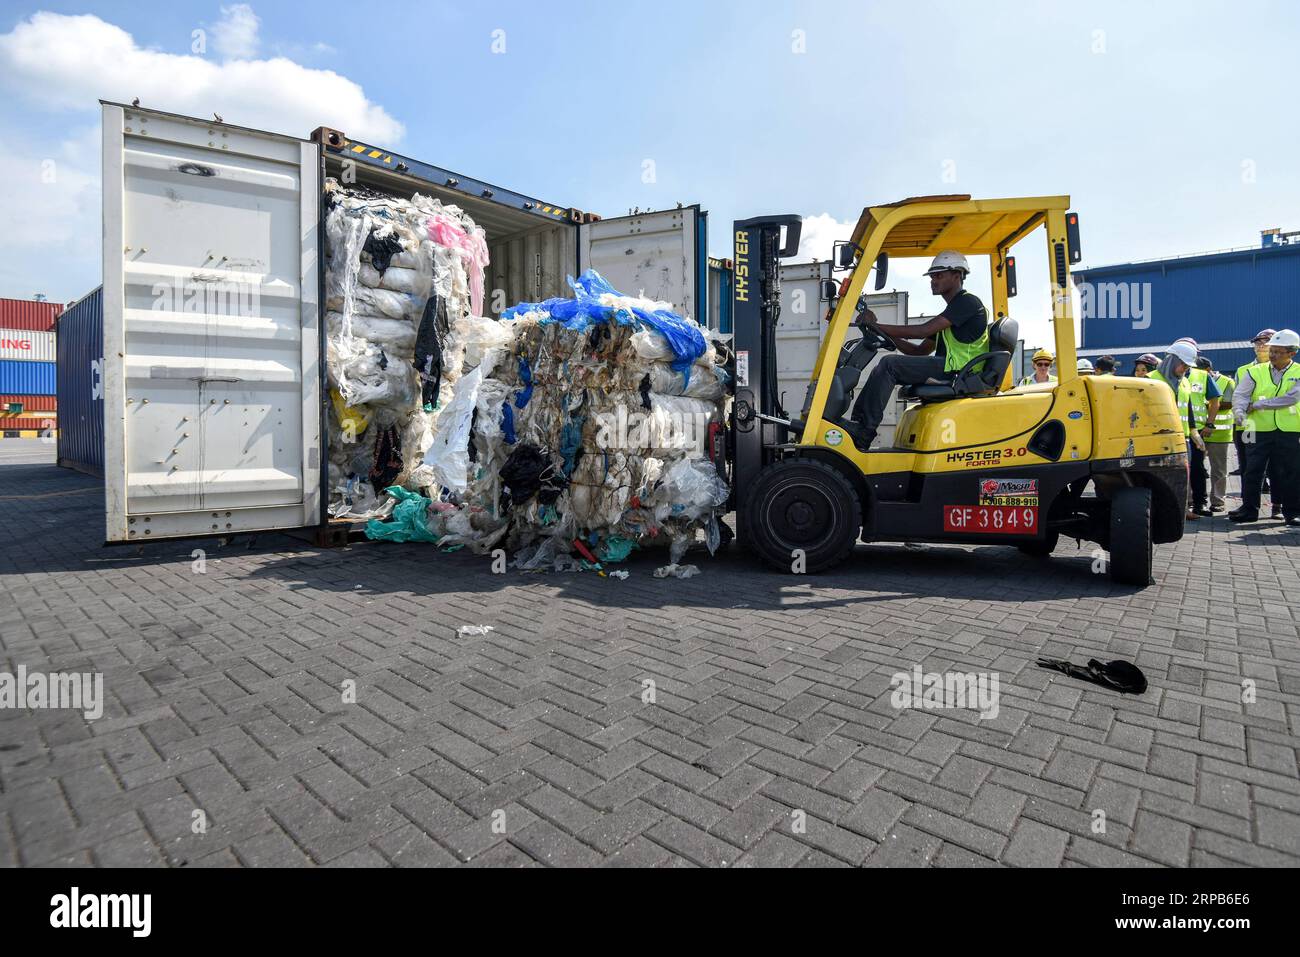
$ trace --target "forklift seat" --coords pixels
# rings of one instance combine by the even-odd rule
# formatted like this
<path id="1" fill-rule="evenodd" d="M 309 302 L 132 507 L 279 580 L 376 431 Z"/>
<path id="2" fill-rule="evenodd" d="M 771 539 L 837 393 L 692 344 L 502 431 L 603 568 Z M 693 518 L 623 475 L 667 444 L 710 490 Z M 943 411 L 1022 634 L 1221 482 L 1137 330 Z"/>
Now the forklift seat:
<path id="1" fill-rule="evenodd" d="M 925 384 L 905 386 L 899 391 L 899 398 L 920 400 L 924 403 L 950 400 L 957 398 L 996 395 L 1018 342 L 1018 321 L 1005 317 L 994 322 L 989 331 L 990 351 L 981 354 L 970 361 L 948 381 L 933 380 Z"/>

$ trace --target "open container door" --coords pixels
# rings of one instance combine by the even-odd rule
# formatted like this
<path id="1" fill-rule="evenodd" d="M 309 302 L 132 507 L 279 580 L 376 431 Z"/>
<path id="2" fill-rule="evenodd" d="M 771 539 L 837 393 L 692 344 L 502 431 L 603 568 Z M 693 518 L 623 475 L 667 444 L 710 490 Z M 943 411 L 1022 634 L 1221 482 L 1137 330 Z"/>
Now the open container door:
<path id="1" fill-rule="evenodd" d="M 321 400 L 318 247 L 321 160 L 318 145 L 303 140 L 114 104 L 103 104 L 105 490 L 107 541 L 119 542 L 303 527 L 320 522 Z"/>
<path id="2" fill-rule="evenodd" d="M 707 271 L 706 217 L 697 205 L 596 221 L 580 226 L 578 258 L 580 271 L 594 268 L 616 289 L 625 294 L 672 303 L 677 311 L 703 324 L 707 322 L 707 303 L 702 300 L 703 279 Z"/>

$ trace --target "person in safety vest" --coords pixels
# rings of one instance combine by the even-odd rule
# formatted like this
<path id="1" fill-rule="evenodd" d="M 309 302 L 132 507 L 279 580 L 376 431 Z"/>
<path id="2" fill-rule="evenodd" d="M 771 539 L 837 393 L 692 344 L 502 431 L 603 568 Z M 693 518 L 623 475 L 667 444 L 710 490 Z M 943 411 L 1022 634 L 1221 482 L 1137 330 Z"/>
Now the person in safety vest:
<path id="1" fill-rule="evenodd" d="M 1279 333 L 1277 329 L 1261 329 L 1251 341 L 1251 347 L 1255 352 L 1255 358 L 1238 367 L 1235 378 L 1236 384 L 1240 385 L 1245 372 L 1255 364 L 1269 362 L 1269 340 Z M 1232 445 L 1236 446 L 1236 471 L 1231 475 L 1245 475 L 1245 460 L 1251 452 L 1243 441 L 1244 429 L 1235 429 L 1232 439 Z M 1264 485 L 1265 492 L 1269 491 L 1269 481 L 1265 478 Z"/>
<path id="2" fill-rule="evenodd" d="M 864 449 L 875 436 L 895 385 L 950 381 L 973 359 L 989 351 L 989 326 L 985 307 L 978 297 L 962 288 L 970 269 L 966 257 L 957 251 L 943 251 L 936 256 L 926 274 L 930 279 L 932 293 L 943 298 L 947 304 L 941 314 L 923 324 L 912 326 L 879 323 L 871 310 L 866 310 L 863 319 L 865 325 L 891 337 L 901 354 L 884 355 L 869 375 L 855 403 L 853 417 L 862 427 Z M 907 340 L 918 338 L 922 340 L 918 346 Z"/>
<path id="3" fill-rule="evenodd" d="M 1243 438 L 1249 449 L 1243 482 L 1242 507 L 1229 513 L 1230 520 L 1240 523 L 1258 521 L 1263 478 L 1273 463 L 1272 497 L 1279 503 L 1287 526 L 1300 526 L 1300 425 L 1300 366 L 1293 360 L 1300 347 L 1300 335 L 1289 329 L 1281 329 L 1269 340 L 1269 361 L 1247 367 L 1233 394 L 1234 421 L 1245 433 Z"/>
<path id="4" fill-rule="evenodd" d="M 1094 374 L 1094 368 L 1092 362 L 1086 358 L 1080 358 L 1077 362 L 1077 372 L 1079 376 L 1090 376 Z"/>
<path id="5" fill-rule="evenodd" d="M 1051 353 L 1044 349 L 1040 349 L 1033 355 L 1032 360 L 1034 371 L 1032 375 L 1024 377 L 1017 386 L 1023 386 L 1052 383 L 1057 381 L 1056 377 L 1049 373 L 1054 359 Z"/>
<path id="6" fill-rule="evenodd" d="M 1116 368 L 1116 359 L 1112 356 L 1106 355 L 1098 358 L 1095 363 L 1095 375 L 1100 376 L 1114 375 Z"/>
<path id="7" fill-rule="evenodd" d="M 1158 368 L 1150 372 L 1146 378 L 1165 384 L 1174 394 L 1189 452 L 1199 442 L 1204 443 L 1199 434 L 1192 434 L 1188 412 L 1192 396 L 1189 375 L 1197 360 L 1198 347 L 1194 340 L 1184 338 L 1176 341 L 1170 346 Z M 1189 510 L 1184 517 L 1188 520 L 1199 520 L 1200 516 Z"/>
<path id="8" fill-rule="evenodd" d="M 1218 419 L 1224 393 L 1222 387 L 1212 373 L 1212 365 L 1209 359 L 1202 356 L 1187 376 L 1190 394 L 1188 408 L 1180 410 L 1188 419 L 1189 431 L 1198 433 L 1201 440 L 1189 449 L 1191 488 L 1194 514 L 1204 517 L 1212 516 L 1207 495 L 1207 463 L 1213 472 L 1211 443 Z M 1222 468 L 1226 470 L 1226 446 L 1224 446 Z M 1223 442 L 1231 436 L 1230 422 Z M 1226 473 L 1222 479 L 1226 489 Z"/>
<path id="9" fill-rule="evenodd" d="M 1226 493 L 1228 477 L 1228 453 L 1234 437 L 1234 425 L 1231 403 L 1236 381 L 1225 374 L 1215 370 L 1211 361 L 1206 357 L 1201 357 L 1198 364 L 1208 372 L 1209 378 L 1218 389 L 1222 397 L 1219 403 L 1217 413 L 1212 420 L 1212 427 L 1205 436 L 1206 452 L 1210 468 L 1210 488 L 1209 501 L 1211 513 L 1223 512 L 1226 508 Z"/>

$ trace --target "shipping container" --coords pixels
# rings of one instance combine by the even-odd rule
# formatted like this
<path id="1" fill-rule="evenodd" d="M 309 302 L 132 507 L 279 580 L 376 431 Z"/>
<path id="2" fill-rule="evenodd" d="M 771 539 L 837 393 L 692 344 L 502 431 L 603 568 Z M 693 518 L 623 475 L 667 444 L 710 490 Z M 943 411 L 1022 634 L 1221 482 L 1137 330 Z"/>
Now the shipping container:
<path id="1" fill-rule="evenodd" d="M 52 361 L 40 362 L 6 359 L 1 359 L 0 364 L 0 392 L 9 393 L 25 393 L 37 395 L 56 395 L 56 363 Z"/>
<path id="2" fill-rule="evenodd" d="M 707 317 L 707 214 L 696 205 L 605 220 L 349 139 L 344 132 L 321 127 L 308 140 L 105 102 L 102 115 L 104 236 L 103 339 L 104 462 L 107 540 L 120 541 L 301 527 L 326 523 L 324 381 L 322 174 L 405 198 L 417 192 L 463 208 L 485 231 L 489 254 L 485 311 L 493 315 L 516 302 L 570 295 L 565 278 L 595 267 L 618 289 L 669 302 L 689 316 Z M 159 309 L 157 288 L 190 282 L 252 284 L 259 292 L 255 315 L 230 316 Z"/>
<path id="3" fill-rule="evenodd" d="M 63 304 L 31 300 L 0 299 L 0 328 L 30 331 L 47 332 L 53 329 L 56 320 L 63 310 Z"/>
<path id="4" fill-rule="evenodd" d="M 1249 356 L 1249 341 L 1261 328 L 1294 325 L 1295 304 L 1300 297 L 1300 244 L 1275 244 L 1256 248 L 1083 269 L 1073 272 L 1083 332 L 1079 355 L 1091 359 L 1106 353 L 1124 359 L 1125 372 L 1131 369 L 1132 359 L 1146 351 L 1161 355 L 1167 346 L 1179 337 L 1191 337 L 1218 361 L 1233 362 L 1236 355 Z"/>
<path id="5" fill-rule="evenodd" d="M 102 477 L 104 456 L 103 345 L 102 286 L 70 306 L 60 317 L 57 324 L 58 370 L 58 410 L 59 422 L 57 456 L 58 465 Z"/>
<path id="6" fill-rule="evenodd" d="M 38 332 L 0 328 L 0 359 L 52 362 L 56 361 L 54 331 Z"/>
<path id="7" fill-rule="evenodd" d="M 6 432 L 7 437 L 36 437 L 53 436 L 57 428 L 57 419 L 52 415 L 47 416 L 0 417 L 0 431 Z M 28 434 L 19 436 L 20 432 Z"/>
<path id="8" fill-rule="evenodd" d="M 0 413 L 13 405 L 21 405 L 26 412 L 48 412 L 57 410 L 57 396 L 50 396 L 26 394 L 0 394 Z"/>

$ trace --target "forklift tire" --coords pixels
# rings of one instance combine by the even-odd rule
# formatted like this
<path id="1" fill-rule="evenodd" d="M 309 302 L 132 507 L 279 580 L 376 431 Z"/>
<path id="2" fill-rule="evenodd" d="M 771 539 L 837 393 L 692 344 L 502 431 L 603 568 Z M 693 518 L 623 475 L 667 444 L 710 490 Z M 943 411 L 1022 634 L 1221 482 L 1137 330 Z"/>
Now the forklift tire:
<path id="1" fill-rule="evenodd" d="M 825 571 L 843 562 L 851 553 L 858 540 L 862 527 L 862 510 L 857 491 L 837 469 L 824 463 L 807 459 L 790 459 L 771 464 L 759 474 L 750 492 L 746 523 L 753 548 L 765 562 L 778 570 L 795 571 L 796 549 L 803 552 L 802 570 L 808 574 Z"/>
<path id="2" fill-rule="evenodd" d="M 1149 488 L 1127 487 L 1118 490 L 1111 498 L 1109 529 L 1110 571 L 1112 580 L 1121 584 L 1146 586 L 1152 583 L 1153 546 L 1152 537 L 1152 497 Z"/>
<path id="3" fill-rule="evenodd" d="M 1059 542 L 1059 532 L 1053 531 L 1047 534 L 1043 540 L 1036 540 L 1019 544 L 1018 549 L 1024 554 L 1035 557 L 1047 557 L 1053 553 Z"/>

